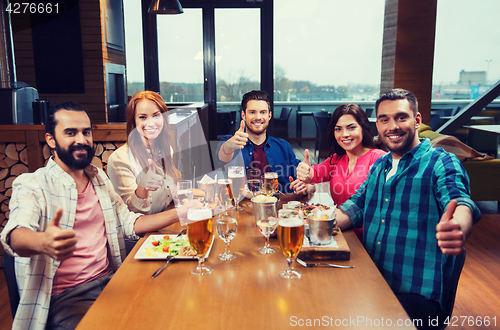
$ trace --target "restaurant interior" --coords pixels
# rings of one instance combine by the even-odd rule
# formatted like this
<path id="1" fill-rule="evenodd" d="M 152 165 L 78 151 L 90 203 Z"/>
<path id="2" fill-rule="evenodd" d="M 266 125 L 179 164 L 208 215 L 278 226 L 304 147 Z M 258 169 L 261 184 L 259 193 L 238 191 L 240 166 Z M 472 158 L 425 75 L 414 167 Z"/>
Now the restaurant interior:
<path id="1" fill-rule="evenodd" d="M 70 100 L 84 104 L 92 121 L 96 155 L 92 163 L 105 170 L 110 155 L 126 141 L 125 114 L 128 98 L 127 71 L 131 65 L 144 66 L 144 89 L 160 92 L 160 58 L 158 48 L 157 15 L 170 15 L 167 9 L 151 13 L 155 0 L 140 0 L 144 63 L 127 63 L 123 0 L 55 0 L 59 13 L 31 14 L 27 11 L 9 14 L 6 8 L 10 1 L 0 0 L 2 15 L 0 114 L 0 232 L 9 219 L 9 203 L 14 179 L 22 173 L 33 172 L 45 164 L 52 153 L 45 142 L 44 122 L 49 101 L 55 103 Z M 453 314 L 459 321 L 451 329 L 493 329 L 497 326 L 480 326 L 463 321 L 497 317 L 500 309 L 500 193 L 500 81 L 494 83 L 482 94 L 473 100 L 450 102 L 452 109 L 444 101 L 437 107 L 432 96 L 436 22 L 438 0 L 424 1 L 386 0 L 384 9 L 380 85 L 380 93 L 395 88 L 406 88 L 417 96 L 423 121 L 429 127 L 418 132 L 421 136 L 436 139 L 446 135 L 454 136 L 463 143 L 490 157 L 485 160 L 464 160 L 463 164 L 470 177 L 472 198 L 482 211 L 482 218 L 475 226 L 465 246 L 467 255 L 458 286 Z M 273 0 L 180 0 L 183 9 L 201 8 L 203 17 L 203 60 L 204 93 L 202 102 L 166 102 L 173 115 L 171 119 L 180 148 L 177 163 L 183 176 L 191 180 L 216 169 L 214 151 L 223 130 L 232 131 L 238 122 L 239 114 L 237 102 L 231 111 L 221 111 L 222 105 L 217 96 L 215 42 L 213 34 L 214 8 L 251 8 L 260 11 L 260 88 L 274 97 L 273 26 L 274 9 Z M 276 102 L 271 106 L 281 115 L 270 121 L 270 135 L 286 136 L 298 158 L 304 160 L 304 149 L 314 150 L 314 162 L 325 160 L 322 131 L 313 113 L 335 108 L 341 101 L 319 104 L 316 111 L 309 109 L 306 102 Z M 3 271 L 0 277 L 0 329 L 11 328 L 12 318 L 8 288 Z M 367 110 L 374 101 L 360 102 Z M 5 252 L 0 245 L 0 255 Z"/>

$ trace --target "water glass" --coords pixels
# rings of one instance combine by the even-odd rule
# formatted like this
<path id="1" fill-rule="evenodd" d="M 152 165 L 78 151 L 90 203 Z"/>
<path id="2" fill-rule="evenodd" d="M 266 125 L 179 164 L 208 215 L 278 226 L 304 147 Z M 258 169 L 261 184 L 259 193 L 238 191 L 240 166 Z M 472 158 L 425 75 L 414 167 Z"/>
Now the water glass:
<path id="1" fill-rule="evenodd" d="M 229 252 L 229 243 L 235 236 L 238 226 L 236 218 L 236 213 L 234 208 L 226 209 L 222 206 L 217 206 L 216 211 L 217 216 L 216 225 L 217 234 L 225 244 L 225 249 L 224 253 L 218 255 L 218 258 L 223 261 L 234 260 L 237 256 Z"/>
<path id="2" fill-rule="evenodd" d="M 175 199 L 174 199 L 176 206 L 177 207 L 181 206 L 192 200 L 193 200 L 193 192 L 192 181 L 188 180 L 180 180 L 178 181 L 177 182 L 177 190 L 176 194 L 177 198 Z"/>

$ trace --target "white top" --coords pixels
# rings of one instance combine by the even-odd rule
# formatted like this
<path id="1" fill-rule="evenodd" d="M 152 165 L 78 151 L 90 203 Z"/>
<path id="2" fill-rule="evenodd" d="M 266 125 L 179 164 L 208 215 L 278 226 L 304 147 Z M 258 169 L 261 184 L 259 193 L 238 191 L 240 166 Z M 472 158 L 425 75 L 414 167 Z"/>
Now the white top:
<path id="1" fill-rule="evenodd" d="M 127 143 L 113 152 L 108 160 L 107 169 L 107 173 L 116 191 L 127 205 L 131 211 L 146 214 L 155 214 L 164 211 L 171 202 L 173 198 L 172 197 L 175 192 L 175 186 L 173 180 L 170 176 L 166 175 L 164 184 L 158 190 L 149 192 L 149 197 L 145 199 L 140 198 L 135 194 L 138 184 L 145 173 L 137 160 L 132 154 Z M 156 164 L 157 169 L 156 173 L 161 173 L 164 171 Z"/>

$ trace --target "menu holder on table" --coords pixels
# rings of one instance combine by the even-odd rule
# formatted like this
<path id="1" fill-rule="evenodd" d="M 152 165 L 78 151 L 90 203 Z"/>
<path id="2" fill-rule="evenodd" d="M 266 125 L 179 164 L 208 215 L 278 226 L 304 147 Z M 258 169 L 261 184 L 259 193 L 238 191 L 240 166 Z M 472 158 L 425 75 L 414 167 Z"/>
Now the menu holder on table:
<path id="1" fill-rule="evenodd" d="M 312 260 L 316 261 L 329 260 L 350 260 L 350 249 L 342 233 L 339 228 L 338 234 L 333 237 L 337 243 L 335 247 L 331 246 L 303 246 L 298 256 L 301 260 Z"/>

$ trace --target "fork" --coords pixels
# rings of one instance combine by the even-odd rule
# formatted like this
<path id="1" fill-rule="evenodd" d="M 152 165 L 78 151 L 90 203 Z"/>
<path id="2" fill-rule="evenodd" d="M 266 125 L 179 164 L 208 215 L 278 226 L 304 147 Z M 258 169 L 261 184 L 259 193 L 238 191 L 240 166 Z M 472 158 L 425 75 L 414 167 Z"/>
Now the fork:
<path id="1" fill-rule="evenodd" d="M 335 268 L 354 268 L 354 266 L 339 265 L 335 264 L 324 263 L 318 262 L 320 263 L 309 264 L 298 258 L 296 258 L 296 261 L 303 266 L 308 268 L 313 267 L 323 266 L 327 266 Z"/>

